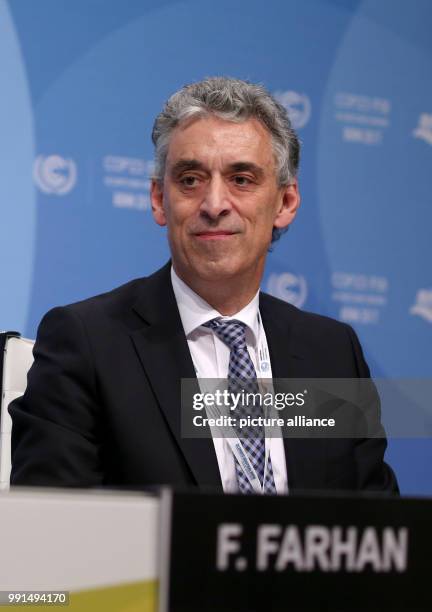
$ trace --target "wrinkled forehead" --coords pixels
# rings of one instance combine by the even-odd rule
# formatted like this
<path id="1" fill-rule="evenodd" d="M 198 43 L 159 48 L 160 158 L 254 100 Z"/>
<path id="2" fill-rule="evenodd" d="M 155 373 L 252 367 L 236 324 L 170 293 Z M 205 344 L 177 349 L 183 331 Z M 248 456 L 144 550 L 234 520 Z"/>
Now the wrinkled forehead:
<path id="1" fill-rule="evenodd" d="M 170 167 L 186 159 L 190 164 L 194 159 L 197 163 L 211 164 L 253 164 L 264 169 L 268 172 L 275 172 L 275 157 L 271 135 L 265 126 L 258 120 L 253 118 L 242 121 L 231 121 L 212 116 L 190 118 L 183 121 L 173 130 L 168 145 L 166 164 Z"/>

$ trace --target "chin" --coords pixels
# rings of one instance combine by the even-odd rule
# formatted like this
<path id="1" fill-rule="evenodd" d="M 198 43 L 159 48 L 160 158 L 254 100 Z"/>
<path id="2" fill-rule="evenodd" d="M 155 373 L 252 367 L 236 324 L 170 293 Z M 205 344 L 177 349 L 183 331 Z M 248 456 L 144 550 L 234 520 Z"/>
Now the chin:
<path id="1" fill-rule="evenodd" d="M 231 260 L 224 259 L 221 260 L 200 261 L 196 268 L 197 275 L 204 280 L 209 281 L 214 281 L 226 278 L 228 279 L 242 274 L 243 269 Z"/>

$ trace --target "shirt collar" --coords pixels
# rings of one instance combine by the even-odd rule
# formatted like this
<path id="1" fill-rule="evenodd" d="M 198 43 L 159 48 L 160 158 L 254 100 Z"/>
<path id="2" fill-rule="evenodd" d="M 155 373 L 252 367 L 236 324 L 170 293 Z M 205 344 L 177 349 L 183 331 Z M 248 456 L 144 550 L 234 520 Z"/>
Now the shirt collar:
<path id="1" fill-rule="evenodd" d="M 226 319 L 236 319 L 244 323 L 251 332 L 255 344 L 256 344 L 259 330 L 258 319 L 259 297 L 259 289 L 254 297 L 243 309 L 229 317 L 225 317 L 205 301 L 186 284 L 179 277 L 171 265 L 171 280 L 181 319 L 186 337 L 188 337 L 198 328 L 205 323 L 214 318 L 219 317 Z"/>

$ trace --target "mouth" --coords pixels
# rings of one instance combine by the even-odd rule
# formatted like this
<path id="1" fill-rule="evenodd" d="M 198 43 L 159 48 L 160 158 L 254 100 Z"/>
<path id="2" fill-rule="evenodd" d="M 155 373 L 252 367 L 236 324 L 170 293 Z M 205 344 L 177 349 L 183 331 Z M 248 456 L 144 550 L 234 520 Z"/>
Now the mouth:
<path id="1" fill-rule="evenodd" d="M 211 231 L 197 232 L 194 236 L 200 240 L 223 240 L 228 239 L 236 234 L 237 232 L 218 230 Z"/>

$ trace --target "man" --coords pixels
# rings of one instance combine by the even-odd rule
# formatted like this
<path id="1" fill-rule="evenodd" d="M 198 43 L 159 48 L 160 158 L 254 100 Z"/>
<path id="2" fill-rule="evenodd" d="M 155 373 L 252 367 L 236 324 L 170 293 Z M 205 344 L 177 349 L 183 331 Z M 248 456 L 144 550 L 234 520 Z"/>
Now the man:
<path id="1" fill-rule="evenodd" d="M 49 312 L 40 325 L 26 393 L 10 407 L 13 423 L 11 484 L 67 486 L 135 486 L 163 484 L 221 488 L 225 491 L 282 493 L 295 489 L 361 489 L 397 491 L 395 476 L 383 460 L 386 439 L 266 439 L 261 430 L 252 447 L 246 440 L 241 448 L 250 476 L 227 439 L 186 439 L 180 435 L 180 379 L 185 378 L 247 378 L 253 385 L 260 367 L 259 351 L 267 352 L 273 378 L 346 378 L 370 376 L 353 329 L 330 319 L 302 312 L 286 303 L 258 292 L 269 245 L 294 220 L 300 201 L 296 175 L 300 147 L 285 110 L 262 87 L 234 79 L 212 78 L 186 87 L 175 93 L 157 118 L 153 131 L 156 165 L 151 191 L 153 216 L 157 224 L 167 226 L 172 262 L 148 278 L 135 280 L 107 294 Z"/>

